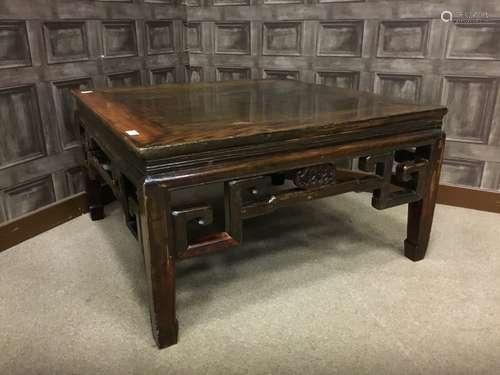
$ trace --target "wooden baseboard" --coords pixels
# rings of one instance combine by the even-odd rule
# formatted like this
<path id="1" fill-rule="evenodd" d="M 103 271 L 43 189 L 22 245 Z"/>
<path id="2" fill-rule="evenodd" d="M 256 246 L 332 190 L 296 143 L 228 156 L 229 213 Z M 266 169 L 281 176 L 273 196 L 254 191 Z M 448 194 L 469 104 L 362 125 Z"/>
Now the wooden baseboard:
<path id="1" fill-rule="evenodd" d="M 437 198 L 437 203 L 442 204 L 467 208 L 498 213 L 500 213 L 500 192 L 489 191 L 455 186 L 447 185 L 440 185 L 439 188 Z"/>
<path id="2" fill-rule="evenodd" d="M 56 202 L 50 205 L 37 210 L 8 222 L 0 226 L 0 252 L 43 232 L 81 215 L 87 211 L 87 198 L 85 193 L 80 193 L 76 195 Z"/>
<path id="3" fill-rule="evenodd" d="M 0 226 L 0 252 L 28 239 L 85 213 L 89 210 L 88 209 L 86 193 L 82 193 L 59 201 L 11 221 Z M 437 202 L 441 204 L 456 206 L 485 211 L 500 213 L 500 193 L 468 188 L 445 185 L 440 185 L 437 198 Z M 113 200 L 113 196 L 110 190 L 105 189 L 104 201 L 109 202 Z"/>
<path id="4" fill-rule="evenodd" d="M 0 225 L 0 252 L 39 234 L 88 212 L 87 194 L 83 192 L 58 201 L 50 205 L 41 208 L 13 220 Z M 108 187 L 104 186 L 102 191 L 104 203 L 108 203 L 114 200 L 114 196 Z"/>

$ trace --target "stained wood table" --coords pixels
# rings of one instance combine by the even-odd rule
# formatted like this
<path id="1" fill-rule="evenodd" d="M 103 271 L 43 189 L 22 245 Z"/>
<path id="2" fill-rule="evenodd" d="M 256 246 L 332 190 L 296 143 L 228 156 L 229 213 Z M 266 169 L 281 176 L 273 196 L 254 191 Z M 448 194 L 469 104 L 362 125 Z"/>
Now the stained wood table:
<path id="1" fill-rule="evenodd" d="M 87 189 L 91 219 L 103 219 L 101 193 L 103 182 L 109 185 L 123 206 L 126 223 L 142 245 L 150 293 L 150 309 L 154 338 L 160 348 L 175 344 L 179 335 L 175 309 L 175 265 L 177 261 L 238 245 L 243 240 L 242 221 L 296 203 L 353 191 L 373 192 L 372 204 L 377 210 L 408 203 L 407 237 L 404 243 L 404 254 L 414 262 L 424 257 L 431 229 L 445 137 L 441 127 L 446 108 L 438 106 L 421 106 L 385 99 L 376 95 L 293 81 L 262 80 L 191 84 L 177 84 L 149 87 L 111 89 L 92 92 L 75 92 L 88 172 Z M 209 186 L 216 193 L 212 196 L 206 196 Z"/>

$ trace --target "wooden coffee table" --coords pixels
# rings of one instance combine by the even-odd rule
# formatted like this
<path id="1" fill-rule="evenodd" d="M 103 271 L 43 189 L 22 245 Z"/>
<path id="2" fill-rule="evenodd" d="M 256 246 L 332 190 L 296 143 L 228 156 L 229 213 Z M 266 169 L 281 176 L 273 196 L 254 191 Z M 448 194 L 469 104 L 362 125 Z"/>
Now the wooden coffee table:
<path id="1" fill-rule="evenodd" d="M 75 92 L 88 169 L 87 190 L 91 219 L 103 219 L 102 182 L 110 186 L 123 207 L 126 223 L 142 245 L 150 293 L 150 310 L 154 337 L 160 349 L 177 343 L 178 329 L 175 308 L 175 265 L 177 261 L 203 255 L 242 243 L 242 220 L 268 213 L 284 206 L 352 191 L 373 192 L 372 204 L 377 210 L 409 203 L 407 235 L 404 245 L 405 256 L 415 261 L 423 259 L 429 241 L 441 165 L 445 136 L 441 129 L 446 108 L 438 106 L 422 106 L 386 99 L 376 95 L 293 81 L 261 80 L 190 84 L 177 84 L 149 87 L 112 89 L 92 92 Z M 220 192 L 209 199 L 203 194 L 210 189 Z"/>

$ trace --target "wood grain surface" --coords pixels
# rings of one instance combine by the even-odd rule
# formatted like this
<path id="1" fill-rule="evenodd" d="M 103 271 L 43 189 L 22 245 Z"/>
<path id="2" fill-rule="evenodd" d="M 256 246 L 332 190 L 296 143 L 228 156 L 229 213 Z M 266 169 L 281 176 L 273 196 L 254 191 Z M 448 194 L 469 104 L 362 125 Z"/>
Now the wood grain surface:
<path id="1" fill-rule="evenodd" d="M 90 109 L 117 135 L 133 146 L 146 157 L 154 152 L 155 157 L 218 149 L 235 145 L 265 143 L 277 139 L 284 140 L 306 133 L 308 137 L 318 134 L 354 133 L 364 131 L 372 138 L 378 129 L 395 122 L 399 125 L 388 133 L 396 134 L 408 131 L 412 123 L 407 121 L 416 118 L 423 122 L 441 119 L 446 110 L 443 106 L 418 105 L 395 99 L 388 99 L 379 95 L 294 81 L 272 80 L 239 81 L 190 84 L 175 84 L 134 88 L 120 88 L 87 92 L 74 91 L 81 105 Z"/>

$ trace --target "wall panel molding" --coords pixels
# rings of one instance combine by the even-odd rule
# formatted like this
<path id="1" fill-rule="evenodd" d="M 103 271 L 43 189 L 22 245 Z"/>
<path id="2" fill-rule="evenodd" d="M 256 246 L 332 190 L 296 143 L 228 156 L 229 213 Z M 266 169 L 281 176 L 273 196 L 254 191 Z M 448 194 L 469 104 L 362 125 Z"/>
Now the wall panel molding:
<path id="1" fill-rule="evenodd" d="M 303 26 L 301 22 L 272 22 L 272 23 L 263 23 L 263 32 L 262 55 L 300 55 L 302 52 L 302 28 Z"/>
<path id="2" fill-rule="evenodd" d="M 0 69 L 27 66 L 31 66 L 31 59 L 30 48 L 28 40 L 26 25 L 25 21 L 0 21 Z"/>
<path id="3" fill-rule="evenodd" d="M 377 57 L 383 57 L 418 58 L 423 58 L 427 55 L 429 35 L 429 21 L 408 21 L 384 21 L 379 24 L 379 29 L 377 49 Z"/>
<path id="4" fill-rule="evenodd" d="M 422 76 L 416 75 L 397 74 L 387 73 L 375 73 L 374 92 L 385 96 L 407 100 L 416 103 L 420 101 L 421 88 L 422 80 Z"/>
<path id="5" fill-rule="evenodd" d="M 93 88 L 93 84 L 90 77 L 86 77 L 67 81 L 57 81 L 52 83 L 52 86 L 56 110 L 57 122 L 60 139 L 60 149 L 65 150 L 74 147 L 80 147 L 79 131 L 75 119 L 74 112 L 76 108 L 75 101 L 71 94 L 71 90 L 88 90 Z"/>
<path id="6" fill-rule="evenodd" d="M 160 84 L 175 83 L 176 81 L 176 68 L 174 67 L 164 67 L 166 68 L 161 68 L 151 69 L 150 72 L 150 78 L 151 84 L 155 85 L 156 84 Z"/>
<path id="7" fill-rule="evenodd" d="M 448 106 L 450 111 L 445 120 L 445 128 L 449 140 L 456 141 L 483 144 L 487 143 L 493 119 L 494 108 L 498 99 L 498 83 L 496 78 L 485 77 L 445 76 L 442 82 L 442 104 Z"/>
<path id="8" fill-rule="evenodd" d="M 246 55 L 250 54 L 250 43 L 251 39 L 250 30 L 250 23 L 215 23 L 215 53 L 220 54 L 241 54 Z"/>
<path id="9" fill-rule="evenodd" d="M 203 52 L 203 46 L 202 23 L 185 23 L 184 26 L 184 39 L 183 37 L 184 43 L 184 49 L 190 53 L 199 53 Z"/>
<path id="10" fill-rule="evenodd" d="M 448 159 L 443 162 L 443 175 L 441 179 L 441 183 L 462 186 L 469 186 L 479 188 L 481 184 L 485 163 L 484 161 L 477 160 L 455 159 Z"/>
<path id="11" fill-rule="evenodd" d="M 41 207 L 55 202 L 55 196 L 54 183 L 51 175 L 48 175 L 36 180 L 21 184 L 22 185 L 11 187 L 3 192 L 3 198 L 6 215 L 6 219 L 9 220 L 27 213 Z"/>
<path id="12" fill-rule="evenodd" d="M 50 64 L 56 63 L 80 61 L 89 59 L 89 52 L 87 30 L 85 22 L 66 22 L 46 22 L 44 25 L 44 31 L 45 45 L 47 57 L 47 62 Z"/>
<path id="13" fill-rule="evenodd" d="M 34 85 L 22 86 L 0 89 L 0 123 L 2 124 L 0 138 L 0 169 L 14 166 L 46 155 L 46 151 L 37 92 Z"/>
<path id="14" fill-rule="evenodd" d="M 233 67 L 216 67 L 216 81 L 233 80 L 246 80 L 251 79 L 251 71 L 249 68 Z"/>
<path id="15" fill-rule="evenodd" d="M 493 60 L 500 60 L 500 49 L 498 43 L 500 39 L 500 21 L 492 22 L 474 24 L 452 24 L 450 30 L 446 55 L 448 59 Z"/>
<path id="16" fill-rule="evenodd" d="M 105 59 L 106 58 L 124 57 L 135 56 L 138 54 L 137 43 L 137 35 L 135 21 L 106 21 L 102 23 L 102 40 Z"/>
<path id="17" fill-rule="evenodd" d="M 321 22 L 319 26 L 319 34 L 317 42 L 317 56 L 345 56 L 360 57 L 362 48 L 364 21 L 343 21 L 341 22 Z"/>
<path id="18" fill-rule="evenodd" d="M 174 52 L 174 34 L 173 25 L 172 21 L 147 21 L 146 24 L 147 52 L 149 55 L 154 54 L 170 53 Z"/>
<path id="19" fill-rule="evenodd" d="M 352 71 L 320 71 L 316 73 L 316 78 L 315 82 L 319 84 L 323 84 L 329 86 L 358 90 L 359 84 L 360 73 Z"/>

